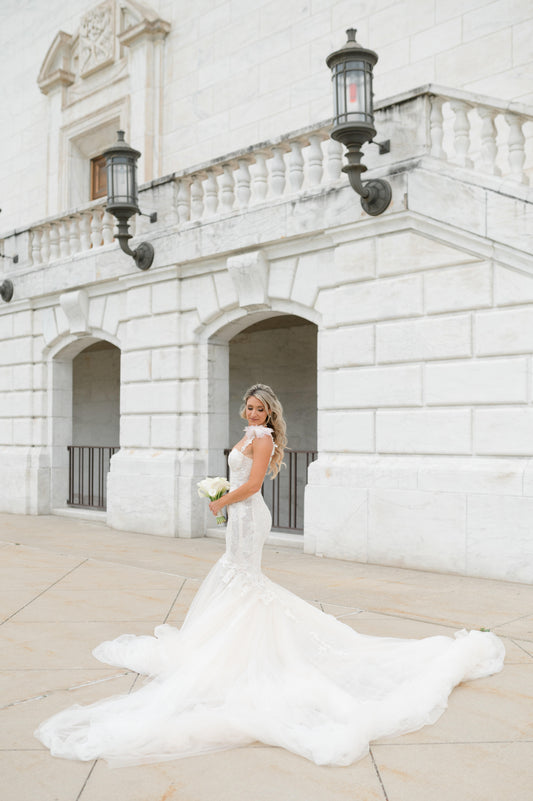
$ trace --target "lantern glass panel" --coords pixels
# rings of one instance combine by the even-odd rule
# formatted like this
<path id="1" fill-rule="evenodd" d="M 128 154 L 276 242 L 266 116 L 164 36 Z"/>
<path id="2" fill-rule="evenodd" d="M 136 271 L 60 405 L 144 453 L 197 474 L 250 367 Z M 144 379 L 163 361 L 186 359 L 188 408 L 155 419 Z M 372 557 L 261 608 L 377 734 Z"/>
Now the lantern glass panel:
<path id="1" fill-rule="evenodd" d="M 111 158 L 108 170 L 108 184 L 109 182 L 108 194 L 109 202 L 115 204 L 137 205 L 135 171 L 136 165 L 126 156 L 118 155 Z"/>
<path id="2" fill-rule="evenodd" d="M 332 76 L 335 88 L 334 96 L 336 124 L 365 122 L 372 124 L 373 117 L 372 108 L 372 77 L 370 65 L 363 61 L 347 61 L 335 65 Z"/>

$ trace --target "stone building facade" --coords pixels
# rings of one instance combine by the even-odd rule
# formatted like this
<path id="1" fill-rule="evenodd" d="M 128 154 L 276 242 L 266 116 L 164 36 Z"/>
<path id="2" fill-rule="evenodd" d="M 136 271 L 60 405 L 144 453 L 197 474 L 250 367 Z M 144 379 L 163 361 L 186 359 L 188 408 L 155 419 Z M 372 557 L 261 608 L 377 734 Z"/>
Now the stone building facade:
<path id="1" fill-rule="evenodd" d="M 224 450 L 239 437 L 238 399 L 251 381 L 271 382 L 286 405 L 291 448 L 316 454 L 299 490 L 306 507 L 303 534 L 294 535 L 307 552 L 356 560 L 527 582 L 533 580 L 533 190 L 529 187 L 533 173 L 533 12 L 527 0 L 347 2 L 343 0 L 290 3 L 233 0 L 193 2 L 73 1 L 32 4 L 36 35 L 30 42 L 16 34 L 23 12 L 13 7 L 0 31 L 3 74 L 9 74 L 2 111 L 0 279 L 13 281 L 13 299 L 0 304 L 0 510 L 40 515 L 65 510 L 69 481 L 68 447 L 82 445 L 110 447 L 106 518 L 110 528 L 186 537 L 203 536 L 210 524 L 206 504 L 196 494 L 196 481 L 225 469 Z M 358 27 L 358 40 L 380 53 L 375 72 L 376 139 L 391 139 L 390 153 L 366 146 L 368 177 L 385 177 L 392 186 L 392 205 L 379 217 L 367 217 L 342 171 L 342 147 L 330 139 L 331 91 L 325 57 L 344 42 L 344 29 Z M 140 151 L 140 206 L 158 220 L 135 219 L 135 241 L 149 240 L 155 248 L 154 265 L 144 273 L 118 248 L 104 198 L 90 199 L 90 162 L 112 143 L 119 127 Z"/>

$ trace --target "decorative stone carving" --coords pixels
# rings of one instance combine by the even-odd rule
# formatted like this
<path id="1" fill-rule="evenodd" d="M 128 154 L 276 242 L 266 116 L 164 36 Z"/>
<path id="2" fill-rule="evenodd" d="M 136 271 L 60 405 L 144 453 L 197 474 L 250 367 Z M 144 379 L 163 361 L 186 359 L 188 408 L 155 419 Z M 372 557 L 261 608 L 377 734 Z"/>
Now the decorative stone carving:
<path id="1" fill-rule="evenodd" d="M 265 309 L 270 308 L 267 292 L 269 264 L 267 258 L 261 250 L 251 252 L 228 258 L 227 263 L 228 271 L 235 287 L 240 306 L 248 310 Z"/>
<path id="2" fill-rule="evenodd" d="M 89 300 L 87 294 L 84 290 L 78 290 L 61 294 L 59 299 L 60 305 L 64 312 L 67 318 L 71 334 L 83 334 L 89 332 L 88 316 L 89 306 Z"/>
<path id="3" fill-rule="evenodd" d="M 71 69 L 71 50 L 73 37 L 69 34 L 62 31 L 59 31 L 52 43 L 44 59 L 37 81 L 41 92 L 47 94 L 57 88 L 63 86 L 69 86 L 74 82 L 75 76 Z"/>
<path id="4" fill-rule="evenodd" d="M 115 33 L 113 0 L 106 0 L 83 16 L 81 20 L 79 36 L 79 69 L 82 77 L 86 77 L 96 70 L 106 66 L 114 61 L 115 54 L 114 49 Z"/>

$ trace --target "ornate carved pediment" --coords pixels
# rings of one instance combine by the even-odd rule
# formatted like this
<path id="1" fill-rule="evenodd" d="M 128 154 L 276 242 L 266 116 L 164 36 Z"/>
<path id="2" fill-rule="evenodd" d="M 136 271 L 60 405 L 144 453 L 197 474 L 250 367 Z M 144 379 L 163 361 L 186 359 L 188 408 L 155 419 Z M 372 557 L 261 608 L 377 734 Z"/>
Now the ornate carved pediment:
<path id="1" fill-rule="evenodd" d="M 79 30 L 73 35 L 60 31 L 56 36 L 45 57 L 38 78 L 38 84 L 44 95 L 60 87 L 70 88 L 71 100 L 76 100 L 95 88 L 95 73 L 102 73 L 102 82 L 114 79 L 124 72 L 122 48 L 127 47 L 142 37 L 159 38 L 166 36 L 170 29 L 170 24 L 148 7 L 132 0 L 104 0 L 90 10 L 81 17 Z"/>

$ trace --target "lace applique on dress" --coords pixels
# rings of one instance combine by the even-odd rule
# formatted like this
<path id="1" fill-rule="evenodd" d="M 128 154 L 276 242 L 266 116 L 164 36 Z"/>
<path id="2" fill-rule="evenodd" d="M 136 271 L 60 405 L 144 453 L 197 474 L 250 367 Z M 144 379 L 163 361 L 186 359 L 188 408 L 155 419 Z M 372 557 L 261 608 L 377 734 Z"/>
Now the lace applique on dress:
<path id="1" fill-rule="evenodd" d="M 272 454 L 277 447 L 273 440 L 273 430 L 265 426 L 248 426 L 244 428 L 245 438 L 244 442 L 240 449 L 243 454 L 245 450 L 255 437 L 262 438 L 269 435 L 273 442 Z"/>

